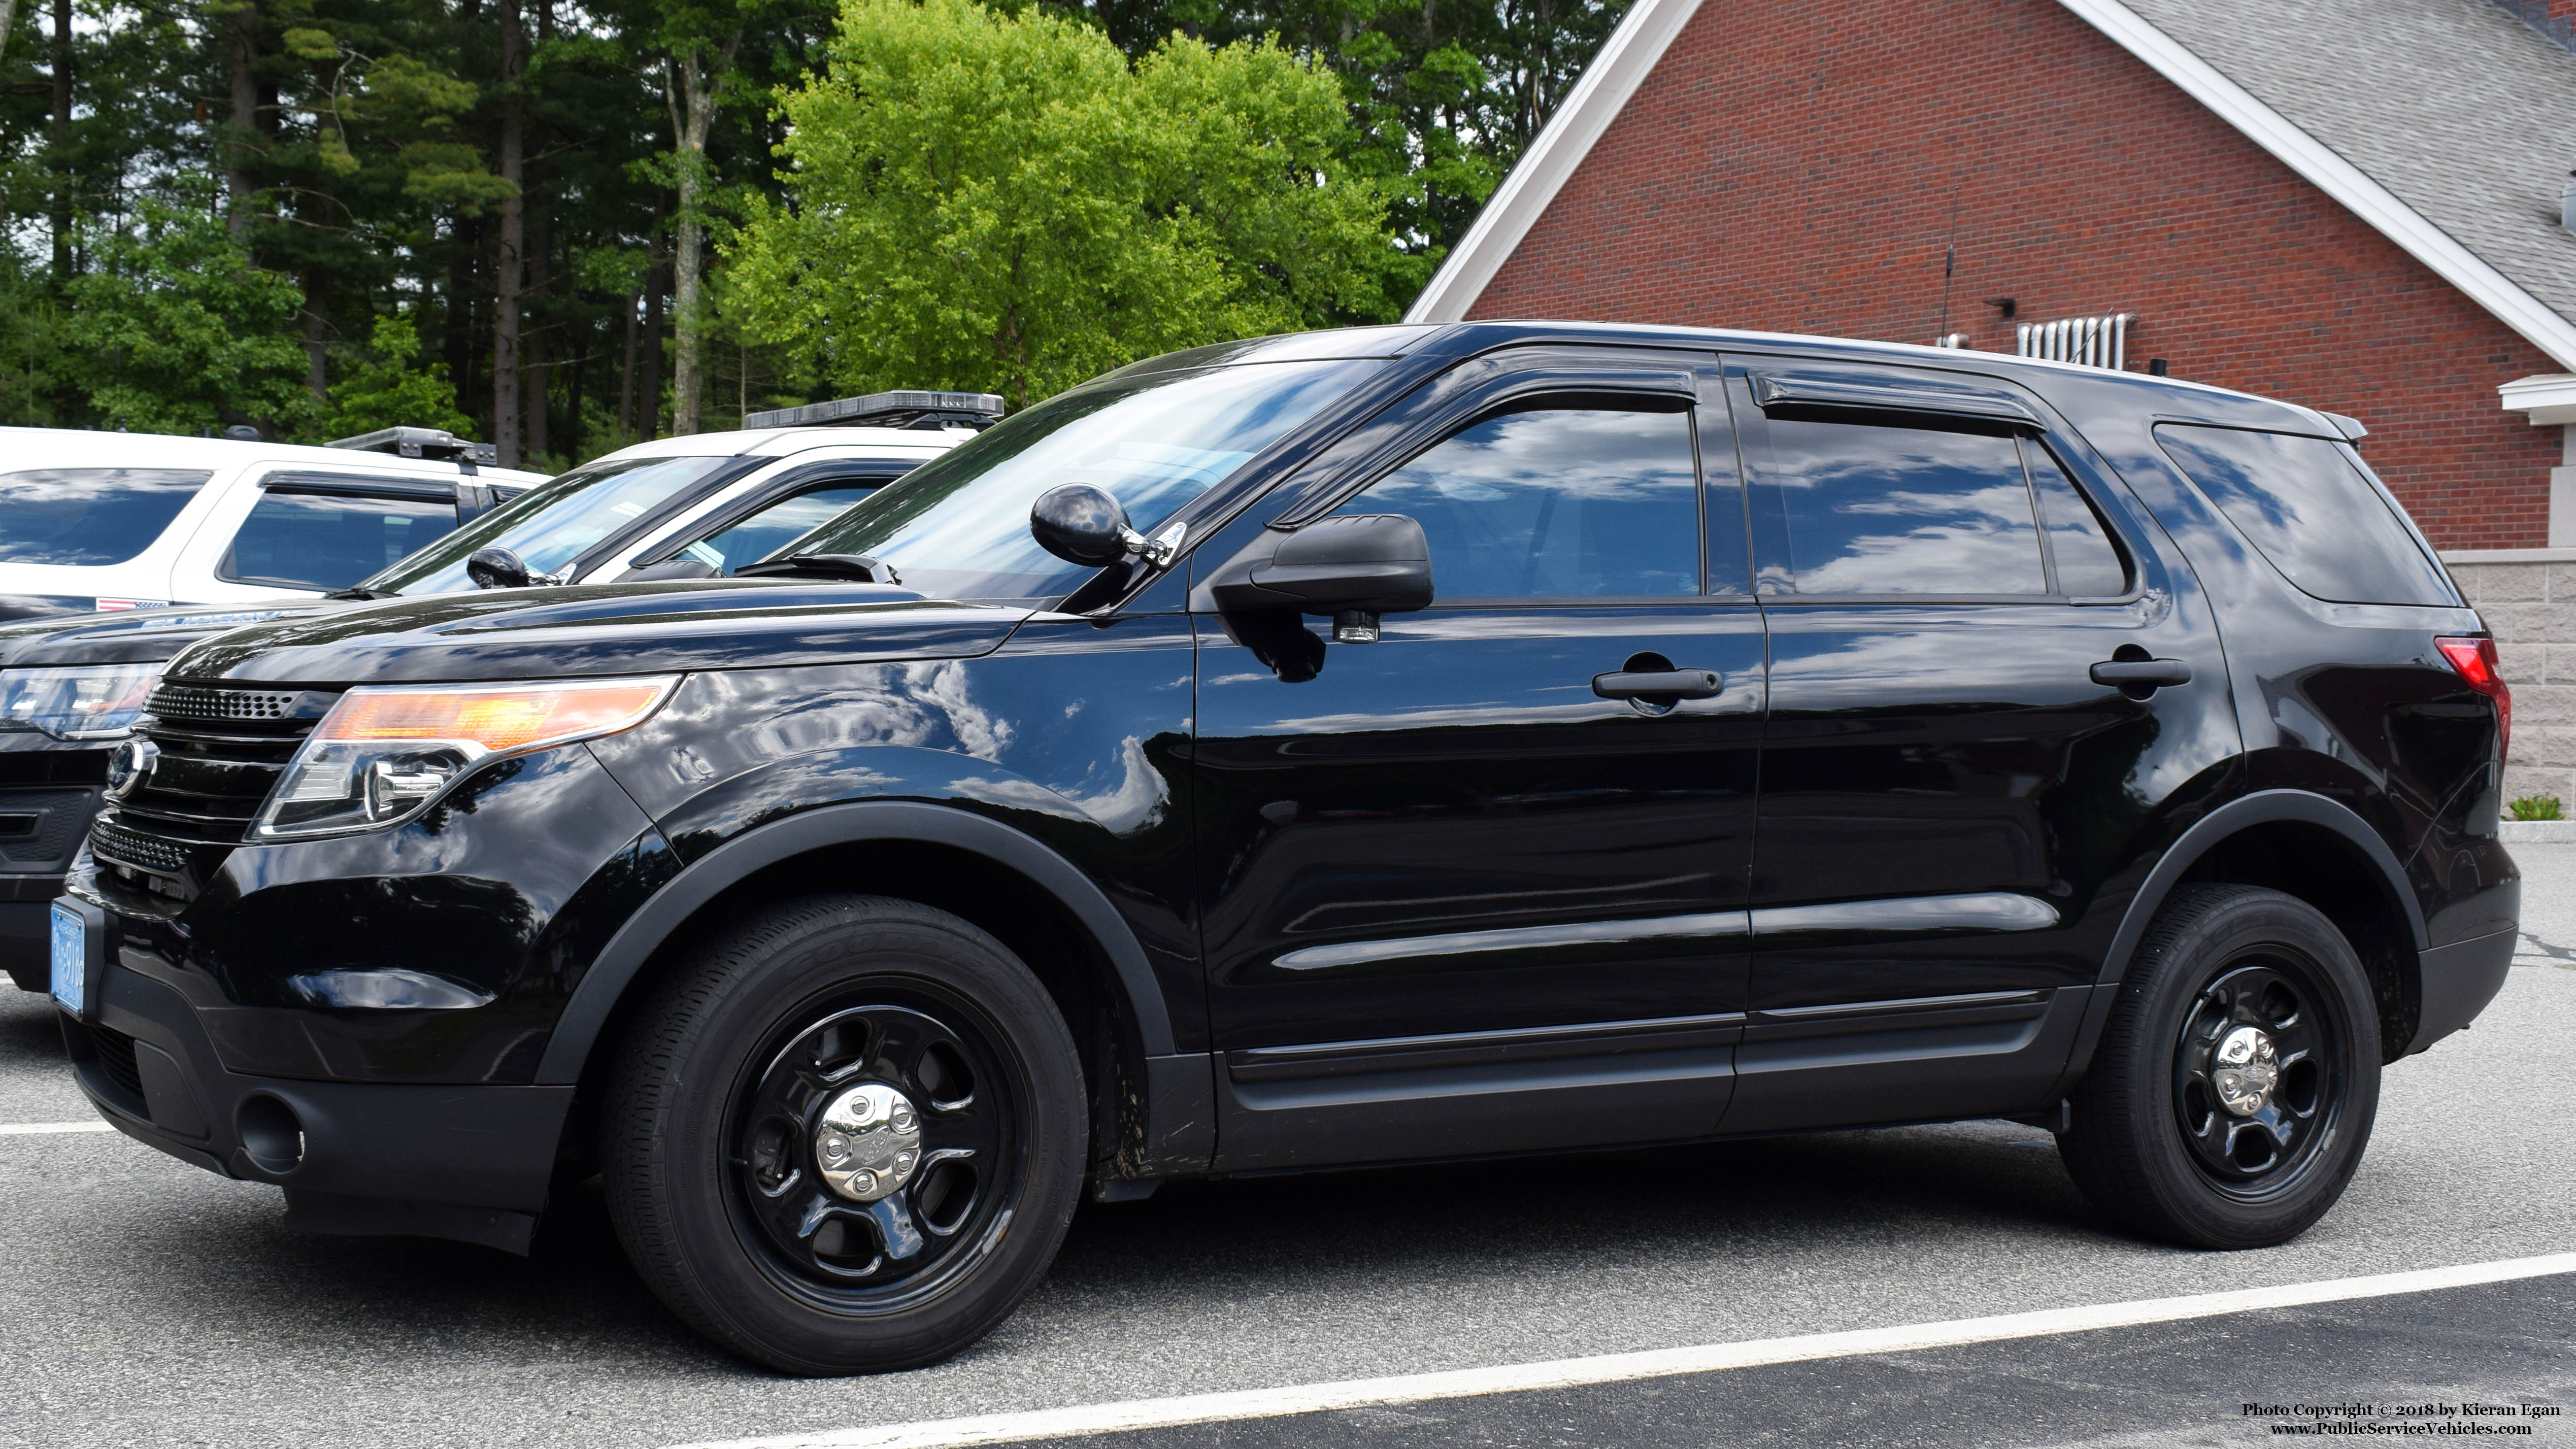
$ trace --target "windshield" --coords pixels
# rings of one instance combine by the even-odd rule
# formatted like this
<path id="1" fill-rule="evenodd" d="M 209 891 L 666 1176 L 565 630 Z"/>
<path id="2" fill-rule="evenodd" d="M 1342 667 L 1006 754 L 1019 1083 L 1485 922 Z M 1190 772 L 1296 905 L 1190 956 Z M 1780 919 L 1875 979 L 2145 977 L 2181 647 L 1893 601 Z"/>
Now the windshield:
<path id="1" fill-rule="evenodd" d="M 204 470 L 111 467 L 38 469 L 0 475 L 0 561 L 69 566 L 111 565 L 128 561 L 147 549 L 213 474 Z"/>
<path id="2" fill-rule="evenodd" d="M 1378 367 L 1379 361 L 1328 361 L 1245 365 L 1116 381 L 1082 388 L 1039 405 L 878 490 L 827 526 L 793 544 L 797 552 L 868 555 L 893 565 L 906 587 L 941 597 L 975 600 L 1047 601 L 1068 593 L 1097 570 L 1059 560 L 1038 546 L 1027 524 L 1035 498 L 1054 486 L 1088 482 L 1118 497 L 1135 528 L 1149 534 L 1186 504 L 1233 474 L 1243 463 Z"/>
<path id="3" fill-rule="evenodd" d="M 514 551 L 535 575 L 557 573 L 590 548 L 736 460 L 730 456 L 683 456 L 603 462 L 553 478 L 364 581 L 363 586 L 377 591 L 421 595 L 463 591 L 475 587 L 466 570 L 466 560 L 479 549 L 497 545 Z"/>

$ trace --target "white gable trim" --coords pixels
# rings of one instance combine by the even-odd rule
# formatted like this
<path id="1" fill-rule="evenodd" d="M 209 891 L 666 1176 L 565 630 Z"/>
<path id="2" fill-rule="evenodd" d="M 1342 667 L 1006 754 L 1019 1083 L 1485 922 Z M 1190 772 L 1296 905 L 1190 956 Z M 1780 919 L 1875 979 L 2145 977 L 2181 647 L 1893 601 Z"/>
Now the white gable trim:
<path id="1" fill-rule="evenodd" d="M 2576 370 L 2576 324 L 2543 304 L 2371 178 L 2117 0 L 2059 0 L 2064 5 L 2340 203 L 2564 367 Z"/>
<path id="2" fill-rule="evenodd" d="M 2576 325 L 2525 291 L 2364 173 L 2117 0 L 2058 1 L 2358 216 L 2555 361 L 2576 372 Z M 1505 180 L 1406 315 L 1407 322 L 1442 322 L 1462 319 L 1695 13 L 1700 0 L 1639 0 L 1526 155 Z"/>
<path id="3" fill-rule="evenodd" d="M 1525 237 L 1699 7 L 1700 0 L 1637 0 L 1524 156 L 1501 183 L 1467 233 L 1403 317 L 1409 323 L 1460 321 Z"/>

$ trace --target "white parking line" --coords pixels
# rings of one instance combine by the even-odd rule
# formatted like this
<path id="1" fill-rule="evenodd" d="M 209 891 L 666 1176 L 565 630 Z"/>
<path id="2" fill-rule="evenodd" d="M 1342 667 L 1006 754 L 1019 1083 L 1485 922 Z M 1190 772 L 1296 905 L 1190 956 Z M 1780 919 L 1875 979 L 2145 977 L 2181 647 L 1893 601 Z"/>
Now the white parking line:
<path id="1" fill-rule="evenodd" d="M 688 1449 L 943 1449 L 1606 1383 L 1765 1365 L 1976 1344 L 2394 1295 L 2576 1272 L 2576 1252 L 2228 1292 L 2036 1311 L 1962 1320 L 1310 1385 L 1156 1399 L 726 1441 Z"/>
<path id="2" fill-rule="evenodd" d="M 19 1135 L 39 1135 L 98 1132 L 115 1132 L 114 1126 L 103 1120 L 92 1121 L 0 1124 L 0 1136 Z"/>

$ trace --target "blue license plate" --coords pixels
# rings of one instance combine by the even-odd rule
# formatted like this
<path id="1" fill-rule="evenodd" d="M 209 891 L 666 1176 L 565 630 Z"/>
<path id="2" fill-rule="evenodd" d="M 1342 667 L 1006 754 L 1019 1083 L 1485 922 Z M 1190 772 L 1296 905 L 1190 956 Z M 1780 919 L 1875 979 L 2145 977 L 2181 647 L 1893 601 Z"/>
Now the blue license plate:
<path id="1" fill-rule="evenodd" d="M 57 902 L 51 908 L 51 994 L 65 1008 L 77 1015 L 85 1013 L 86 974 L 87 956 L 84 921 L 78 913 Z"/>

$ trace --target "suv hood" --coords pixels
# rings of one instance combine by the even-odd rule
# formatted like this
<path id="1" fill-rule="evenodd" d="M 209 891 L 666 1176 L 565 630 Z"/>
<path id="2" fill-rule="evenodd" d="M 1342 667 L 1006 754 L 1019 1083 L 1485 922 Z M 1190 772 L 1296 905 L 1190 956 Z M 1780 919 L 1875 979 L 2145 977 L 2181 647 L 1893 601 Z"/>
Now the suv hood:
<path id="1" fill-rule="evenodd" d="M 275 604 L 206 605 L 138 611 L 57 615 L 0 625 L 0 666 L 31 667 L 163 662 L 200 639 L 250 624 L 348 608 L 349 604 L 317 600 Z"/>
<path id="2" fill-rule="evenodd" d="M 1032 610 L 935 600 L 885 584 L 740 581 L 667 582 L 479 592 L 348 606 L 325 614 L 251 624 L 197 644 L 178 657 L 166 673 L 175 679 L 337 686 L 361 683 L 527 680 L 745 667 L 968 657 L 995 650 Z"/>

